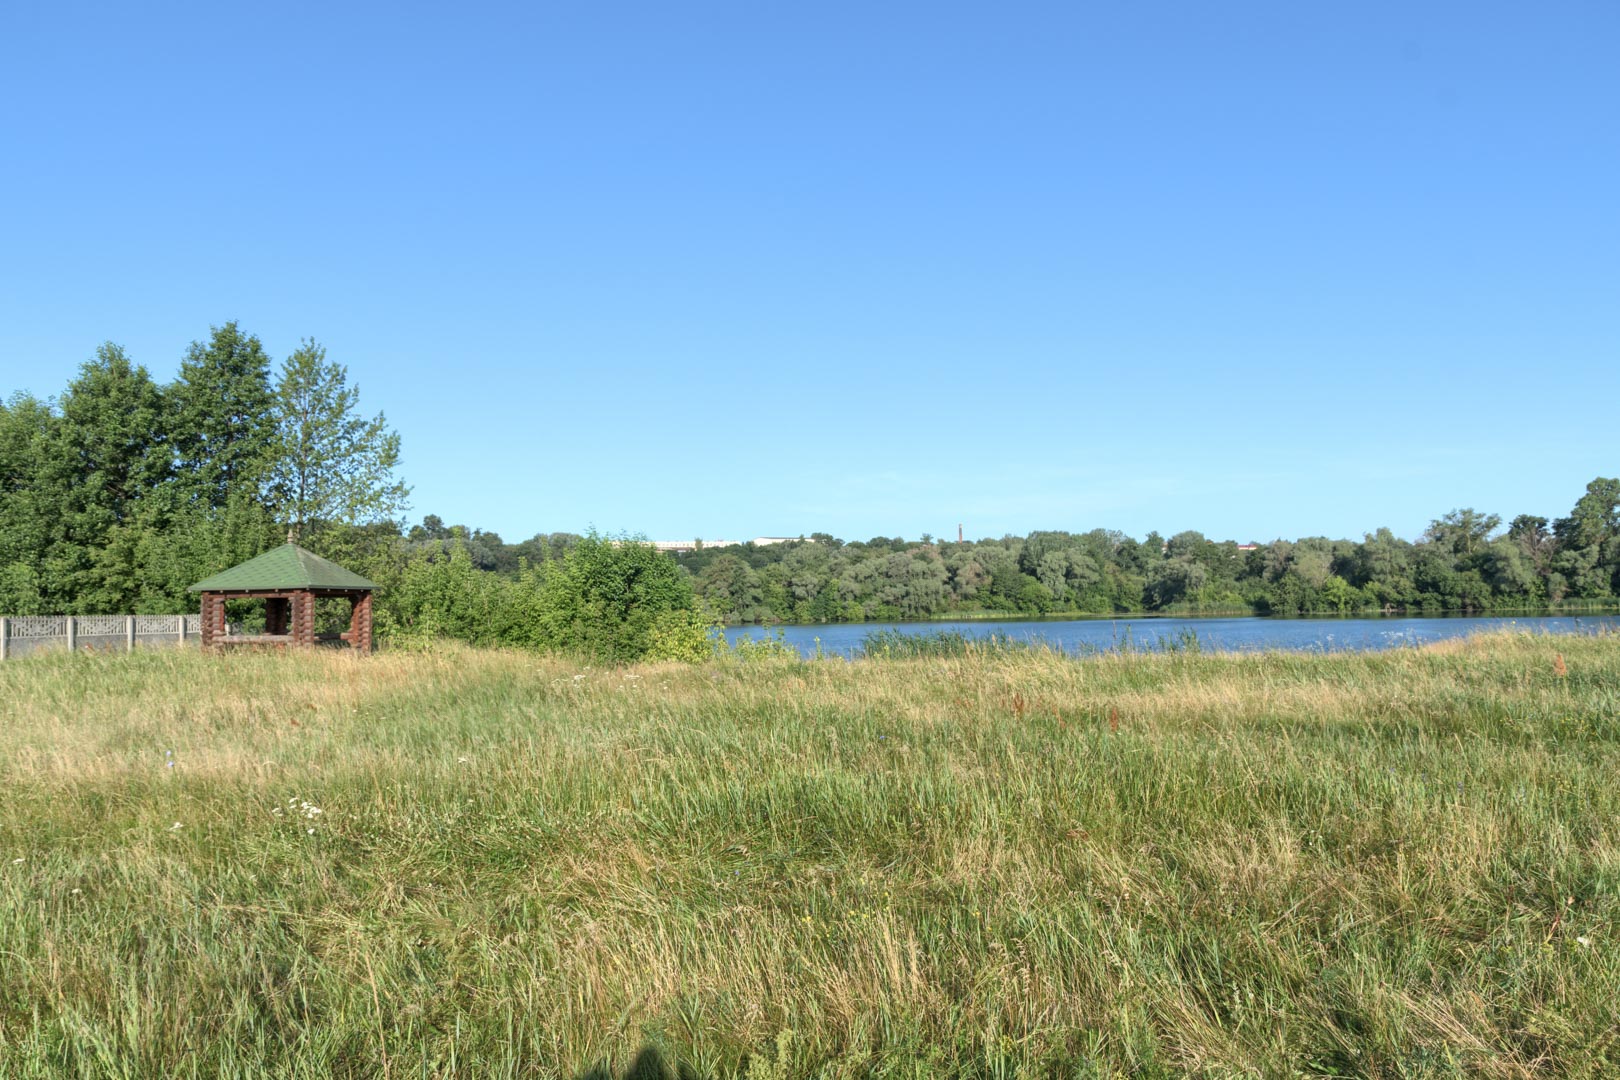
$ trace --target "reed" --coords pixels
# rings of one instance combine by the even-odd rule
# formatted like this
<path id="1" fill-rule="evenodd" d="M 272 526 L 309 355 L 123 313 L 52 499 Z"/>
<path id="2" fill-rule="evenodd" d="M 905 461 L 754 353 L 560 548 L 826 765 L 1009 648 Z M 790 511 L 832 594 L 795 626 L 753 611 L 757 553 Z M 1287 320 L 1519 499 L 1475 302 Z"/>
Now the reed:
<path id="1" fill-rule="evenodd" d="M 0 1076 L 599 1077 L 680 1069 L 693 1076 L 1050 1076 L 1057 1075 L 1606 1076 L 1620 1069 L 1620 789 L 1620 639 L 1502 634 L 1422 649 L 1334 655 L 1117 652 L 1076 661 L 1042 649 L 933 648 L 913 657 L 599 668 L 517 652 L 444 648 L 409 653 L 37 658 L 0 666 L 0 791 Z"/>

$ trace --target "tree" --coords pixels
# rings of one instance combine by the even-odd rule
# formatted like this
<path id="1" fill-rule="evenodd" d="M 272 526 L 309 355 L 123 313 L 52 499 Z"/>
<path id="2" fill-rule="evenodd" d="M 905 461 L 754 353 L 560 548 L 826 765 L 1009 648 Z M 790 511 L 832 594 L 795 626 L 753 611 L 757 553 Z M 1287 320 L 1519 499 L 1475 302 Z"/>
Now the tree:
<path id="1" fill-rule="evenodd" d="M 356 414 L 360 388 L 348 386 L 345 366 L 327 361 L 325 348 L 308 339 L 282 365 L 273 407 L 274 428 L 268 472 L 269 486 L 282 517 L 296 536 L 333 522 L 355 524 L 395 518 L 405 510 L 409 489 L 392 474 L 399 460 L 400 436 L 389 429 L 383 413 L 368 420 Z"/>
<path id="2" fill-rule="evenodd" d="M 1342 614 L 1357 606 L 1361 599 L 1360 592 L 1339 576 L 1330 576 L 1320 591 L 1321 601 L 1324 607 Z"/>
<path id="3" fill-rule="evenodd" d="M 971 544 L 965 544 L 946 558 L 945 562 L 952 596 L 959 601 L 971 600 L 977 597 L 982 589 L 991 581 L 991 575 L 977 560 Z"/>
<path id="4" fill-rule="evenodd" d="M 1540 547 L 1549 538 L 1548 519 L 1540 516 L 1525 514 L 1521 514 L 1512 519 L 1506 537 L 1519 545 L 1527 554 Z"/>
<path id="5" fill-rule="evenodd" d="M 1049 554 L 1065 550 L 1073 544 L 1073 538 L 1070 533 L 1054 531 L 1037 531 L 1029 534 L 1018 547 L 1018 569 L 1028 575 L 1039 578 L 1041 565 Z"/>
<path id="6" fill-rule="evenodd" d="M 1332 572 L 1333 554 L 1332 542 L 1322 537 L 1307 537 L 1296 542 L 1290 551 L 1288 571 L 1296 575 L 1311 591 L 1319 590 L 1325 586 Z"/>
<path id="7" fill-rule="evenodd" d="M 1601 547 L 1596 544 L 1580 547 L 1572 546 L 1560 551 L 1551 564 L 1554 572 L 1550 578 L 1556 583 L 1548 590 L 1554 598 L 1560 598 L 1565 592 L 1577 598 L 1588 599 L 1602 599 L 1613 595 L 1613 575 L 1601 561 Z"/>
<path id="8" fill-rule="evenodd" d="M 1468 559 L 1482 551 L 1489 536 L 1500 524 L 1500 517 L 1495 514 L 1483 514 L 1471 508 L 1464 508 L 1451 511 L 1432 523 L 1426 535 L 1430 541 L 1450 551 L 1460 559 Z"/>
<path id="9" fill-rule="evenodd" d="M 421 524 L 410 529 L 408 535 L 408 539 L 414 542 L 433 541 L 442 541 L 451 538 L 451 529 L 445 525 L 441 517 L 435 514 L 428 514 L 422 520 Z"/>
<path id="10" fill-rule="evenodd" d="M 1555 533 L 1562 546 L 1574 548 L 1585 548 L 1599 545 L 1620 533 L 1620 479 L 1598 477 L 1588 484 L 1585 494 L 1578 500 L 1569 517 L 1558 519 L 1554 524 Z"/>
<path id="11" fill-rule="evenodd" d="M 734 555 L 726 554 L 715 559 L 698 575 L 696 583 L 697 591 L 723 617 L 745 622 L 759 620 L 764 613 L 761 609 L 763 597 L 758 576 L 743 560 Z"/>
<path id="12" fill-rule="evenodd" d="M 235 494 L 225 508 L 216 510 L 194 505 L 176 505 L 175 492 L 161 487 L 142 501 L 133 518 L 113 527 L 93 557 L 91 575 L 98 593 L 105 598 L 101 611 L 136 611 L 148 614 L 174 614 L 192 610 L 196 600 L 186 592 L 189 584 L 260 554 L 276 541 L 276 529 L 263 505 L 248 494 Z"/>
<path id="13" fill-rule="evenodd" d="M 1498 595 L 1522 601 L 1536 598 L 1542 590 L 1541 580 L 1531 556 L 1521 542 L 1523 537 L 1516 537 L 1511 535 L 1490 542 L 1482 564 L 1483 574 Z"/>
<path id="14" fill-rule="evenodd" d="M 46 584 L 70 610 L 126 611 L 132 600 L 127 586 L 98 573 L 93 566 L 114 527 L 132 522 L 140 502 L 169 477 L 171 471 L 162 392 L 143 366 L 132 364 L 119 346 L 108 342 L 99 348 L 95 359 L 85 364 L 62 398 L 53 447 L 42 471 L 60 517 L 52 524 L 57 534 L 44 564 Z"/>
<path id="15" fill-rule="evenodd" d="M 1068 552 L 1053 550 L 1047 552 L 1041 556 L 1033 574 L 1048 591 L 1052 601 L 1062 601 L 1067 595 L 1067 576 L 1069 568 Z"/>
<path id="16" fill-rule="evenodd" d="M 582 538 L 577 534 L 558 532 L 548 534 L 540 534 L 513 546 L 514 555 L 520 559 L 525 559 L 532 564 L 538 564 L 559 560 Z"/>
<path id="17" fill-rule="evenodd" d="M 0 402 L 0 610 L 10 614 L 37 614 L 49 606 L 44 598 L 39 572 L 60 520 L 62 489 L 51 485 L 47 472 L 59 420 L 48 404 L 25 394 L 16 394 L 7 402 Z"/>
<path id="18" fill-rule="evenodd" d="M 185 500 L 212 509 L 224 509 L 233 495 L 256 494 L 274 432 L 268 356 L 258 338 L 241 332 L 236 321 L 212 328 L 209 343 L 193 342 L 182 362 L 179 377 L 169 390 L 170 420 L 176 459 L 176 477 Z"/>
<path id="19" fill-rule="evenodd" d="M 881 555 L 858 564 L 851 575 L 863 594 L 874 603 L 874 615 L 883 618 L 913 618 L 931 613 L 946 598 L 948 571 L 935 548 L 918 548 L 909 552 Z"/>
<path id="20" fill-rule="evenodd" d="M 1161 609 L 1171 604 L 1188 599 L 1208 582 L 1208 572 L 1204 566 L 1188 556 L 1182 555 L 1155 563 L 1149 573 L 1146 594 L 1146 599 L 1152 608 Z"/>
<path id="21" fill-rule="evenodd" d="M 1386 527 L 1381 527 L 1374 533 L 1366 534 L 1362 544 L 1358 546 L 1354 574 L 1356 583 L 1366 588 L 1382 605 L 1404 605 L 1415 593 L 1411 569 L 1411 545 L 1396 536 Z"/>

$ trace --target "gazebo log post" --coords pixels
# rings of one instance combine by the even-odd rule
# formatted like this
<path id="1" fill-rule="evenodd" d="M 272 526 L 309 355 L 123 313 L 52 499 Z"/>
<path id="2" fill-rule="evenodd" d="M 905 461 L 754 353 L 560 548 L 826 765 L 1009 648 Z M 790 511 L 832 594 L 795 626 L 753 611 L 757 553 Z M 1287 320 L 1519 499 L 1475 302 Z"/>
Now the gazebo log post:
<path id="1" fill-rule="evenodd" d="M 202 644 L 203 648 L 210 648 L 219 643 L 219 639 L 224 637 L 225 629 L 225 620 L 224 616 L 225 600 L 224 596 L 214 593 L 204 593 L 201 602 L 201 624 Z"/>
<path id="2" fill-rule="evenodd" d="M 371 593 L 349 593 L 351 604 L 351 617 L 348 631 L 341 636 L 354 648 L 368 654 L 372 649 L 372 608 Z"/>

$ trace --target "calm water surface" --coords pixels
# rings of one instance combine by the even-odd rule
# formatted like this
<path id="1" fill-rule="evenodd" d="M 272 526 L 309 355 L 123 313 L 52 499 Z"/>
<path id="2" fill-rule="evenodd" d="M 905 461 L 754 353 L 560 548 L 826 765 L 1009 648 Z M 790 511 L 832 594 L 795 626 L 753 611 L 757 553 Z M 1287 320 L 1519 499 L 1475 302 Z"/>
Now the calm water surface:
<path id="1" fill-rule="evenodd" d="M 1465 617 L 1284 618 L 1267 617 L 1189 618 L 1134 617 L 1111 619 L 1057 620 L 990 620 L 847 624 L 791 625 L 769 629 L 751 626 L 726 628 L 728 641 L 782 631 L 786 642 L 806 655 L 813 655 L 818 645 L 826 653 L 848 656 L 859 651 L 866 635 L 878 629 L 925 635 L 945 631 L 976 638 L 995 636 L 1047 644 L 1077 655 L 1124 645 L 1135 648 L 1157 648 L 1164 642 L 1179 643 L 1187 632 L 1195 634 L 1202 648 L 1222 650 L 1287 649 L 1317 651 L 1363 650 L 1410 646 L 1491 630 L 1506 629 L 1543 633 L 1596 633 L 1602 630 L 1620 630 L 1620 615 L 1572 616 Z"/>

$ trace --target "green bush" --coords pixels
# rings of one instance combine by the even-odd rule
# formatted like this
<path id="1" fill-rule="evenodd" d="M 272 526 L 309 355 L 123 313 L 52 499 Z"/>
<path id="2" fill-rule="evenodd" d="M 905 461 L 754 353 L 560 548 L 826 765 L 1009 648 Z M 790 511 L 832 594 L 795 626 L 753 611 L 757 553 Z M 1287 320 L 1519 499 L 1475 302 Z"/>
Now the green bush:
<path id="1" fill-rule="evenodd" d="M 574 546 L 559 564 L 553 565 L 543 581 L 538 599 L 538 645 L 582 652 L 603 660 L 630 661 L 648 656 L 654 645 L 656 628 L 660 630 L 660 640 L 668 642 L 674 624 L 666 619 L 661 627 L 659 621 L 672 613 L 696 611 L 691 585 L 675 563 L 644 540 L 625 537 L 605 538 L 593 533 Z"/>
<path id="2" fill-rule="evenodd" d="M 697 664 L 713 659 L 723 640 L 716 641 L 717 630 L 713 619 L 696 610 L 666 611 L 655 619 L 651 632 L 646 660 L 666 660 Z"/>
<path id="3" fill-rule="evenodd" d="M 406 563 L 399 584 L 385 593 L 379 604 L 378 631 L 390 641 L 398 644 L 448 637 L 478 645 L 509 644 L 510 614 L 514 583 L 476 569 L 465 546 L 457 542 L 446 559 L 441 553 L 419 552 Z"/>

